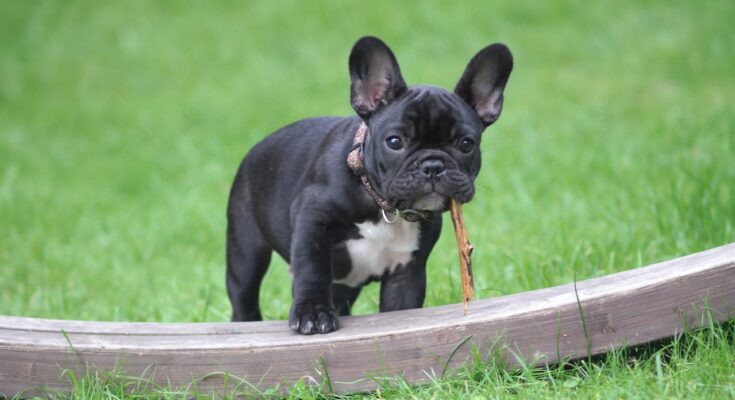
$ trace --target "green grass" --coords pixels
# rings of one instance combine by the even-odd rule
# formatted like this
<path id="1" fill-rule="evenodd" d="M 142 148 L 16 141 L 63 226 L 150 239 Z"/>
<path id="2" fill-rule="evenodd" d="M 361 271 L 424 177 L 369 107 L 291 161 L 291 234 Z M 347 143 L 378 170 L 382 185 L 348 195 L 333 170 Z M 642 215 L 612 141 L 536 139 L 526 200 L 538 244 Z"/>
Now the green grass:
<path id="1" fill-rule="evenodd" d="M 517 64 L 507 89 L 504 116 L 485 133 L 483 167 L 475 200 L 464 208 L 475 250 L 476 287 L 481 298 L 535 289 L 624 270 L 735 241 L 735 5 L 730 1 L 693 2 L 671 1 L 597 3 L 581 2 L 476 2 L 450 6 L 442 2 L 259 2 L 245 3 L 0 1 L 0 314 L 55 318 L 131 321 L 224 321 L 230 314 L 224 287 L 224 238 L 226 198 L 235 169 L 247 149 L 274 129 L 305 116 L 350 113 L 346 59 L 352 43 L 363 34 L 378 34 L 394 49 L 408 82 L 453 86 L 470 57 L 489 42 L 504 41 L 513 51 Z M 374 397 L 659 397 L 735 397 L 735 354 L 730 323 L 681 340 L 689 346 L 660 362 L 654 350 L 632 364 L 623 355 L 561 371 L 528 369 L 513 373 L 481 362 L 426 387 L 380 390 Z M 430 260 L 427 306 L 461 301 L 455 240 L 446 230 Z M 266 319 L 285 319 L 291 300 L 285 263 L 277 259 L 267 275 L 262 297 Z M 357 314 L 377 311 L 377 287 L 373 286 L 357 301 Z M 89 379 L 79 397 L 114 397 L 103 383 Z M 293 396 L 317 395 L 302 387 Z"/>

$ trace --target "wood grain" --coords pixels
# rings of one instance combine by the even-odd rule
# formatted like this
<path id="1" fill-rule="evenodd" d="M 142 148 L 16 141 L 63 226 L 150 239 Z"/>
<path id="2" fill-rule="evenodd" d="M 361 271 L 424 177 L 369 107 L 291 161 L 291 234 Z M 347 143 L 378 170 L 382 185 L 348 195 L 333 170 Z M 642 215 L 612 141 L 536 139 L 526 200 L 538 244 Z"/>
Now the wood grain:
<path id="1" fill-rule="evenodd" d="M 376 383 L 370 376 L 391 378 L 401 374 L 411 382 L 426 382 L 427 374 L 440 373 L 455 349 L 449 365 L 456 366 L 468 359 L 470 347 L 474 344 L 484 355 L 497 351 L 512 367 L 521 360 L 532 365 L 542 365 L 563 358 L 577 358 L 604 352 L 624 344 L 635 345 L 671 336 L 685 328 L 701 326 L 708 311 L 713 319 L 720 321 L 735 318 L 735 247 L 735 243 L 670 261 L 577 283 L 576 295 L 572 284 L 472 302 L 472 312 L 463 317 L 461 304 L 389 313 L 343 318 L 341 330 L 325 335 L 301 336 L 291 332 L 284 321 L 248 323 L 119 323 L 51 320 L 7 316 L 0 318 L 0 396 L 31 395 L 70 389 L 70 379 L 65 370 L 73 371 L 78 375 L 99 370 L 117 370 L 128 376 L 143 377 L 168 387 L 181 388 L 196 382 L 197 390 L 225 392 L 249 387 L 238 383 L 241 379 L 261 389 L 290 384 L 300 380 L 320 385 L 328 374 L 333 391 L 342 393 L 375 389 Z M 582 313 L 588 335 L 583 334 Z"/>

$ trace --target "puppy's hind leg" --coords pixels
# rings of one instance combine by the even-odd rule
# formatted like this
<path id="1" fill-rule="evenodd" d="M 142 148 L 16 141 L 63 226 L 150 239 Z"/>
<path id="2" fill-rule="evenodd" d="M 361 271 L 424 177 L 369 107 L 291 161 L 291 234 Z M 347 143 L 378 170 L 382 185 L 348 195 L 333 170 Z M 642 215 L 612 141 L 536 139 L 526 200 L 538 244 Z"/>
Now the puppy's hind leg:
<path id="1" fill-rule="evenodd" d="M 270 262 L 272 250 L 262 236 L 252 216 L 231 209 L 228 217 L 227 242 L 227 266 L 226 281 L 228 293 L 232 307 L 232 321 L 257 321 L 262 320 L 259 304 L 259 291 L 261 283 Z"/>

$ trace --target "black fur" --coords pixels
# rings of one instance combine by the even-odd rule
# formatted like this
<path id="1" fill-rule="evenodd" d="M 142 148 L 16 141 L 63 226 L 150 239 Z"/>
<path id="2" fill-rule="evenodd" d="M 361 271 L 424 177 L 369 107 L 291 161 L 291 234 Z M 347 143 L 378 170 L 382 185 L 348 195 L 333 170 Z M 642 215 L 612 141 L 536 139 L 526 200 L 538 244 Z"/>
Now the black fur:
<path id="1" fill-rule="evenodd" d="M 228 211 L 227 254 L 227 287 L 233 309 L 232 321 L 260 320 L 259 287 L 274 250 L 288 262 L 294 277 L 292 286 L 293 302 L 288 323 L 294 331 L 305 334 L 330 332 L 339 328 L 337 315 L 347 315 L 362 286 L 354 288 L 332 282 L 350 274 L 352 267 L 345 241 L 360 237 L 356 224 L 381 218 L 380 209 L 345 162 L 356 130 L 363 119 L 369 125 L 369 135 L 363 151 L 369 178 L 380 193 L 398 209 L 430 207 L 430 217 L 420 221 L 419 245 L 409 262 L 382 276 L 372 276 L 363 285 L 373 280 L 381 282 L 380 312 L 421 307 L 425 298 L 426 261 L 441 231 L 441 213 L 448 208 L 448 198 L 454 198 L 467 203 L 474 195 L 474 182 L 480 167 L 479 145 L 483 129 L 497 119 L 502 105 L 502 92 L 512 68 L 512 56 L 504 45 L 496 44 L 484 49 L 473 58 L 457 86 L 456 94 L 440 88 L 427 86 L 407 87 L 392 51 L 378 38 L 365 37 L 355 44 L 349 59 L 352 104 L 358 117 L 322 117 L 303 120 L 280 129 L 252 148 L 241 164 L 231 190 Z M 386 139 L 397 136 L 404 147 L 397 149 L 388 148 Z"/>

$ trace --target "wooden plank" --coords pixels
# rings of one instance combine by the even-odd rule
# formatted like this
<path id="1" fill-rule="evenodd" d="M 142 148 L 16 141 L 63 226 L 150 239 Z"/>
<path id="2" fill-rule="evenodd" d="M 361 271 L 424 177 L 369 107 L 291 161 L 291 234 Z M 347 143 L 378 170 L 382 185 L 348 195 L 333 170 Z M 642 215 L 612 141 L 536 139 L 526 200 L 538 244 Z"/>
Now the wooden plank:
<path id="1" fill-rule="evenodd" d="M 671 336 L 685 328 L 700 326 L 707 308 L 714 319 L 724 321 L 735 317 L 735 242 L 728 245 L 670 261 L 577 283 L 578 304 L 573 285 L 565 285 L 474 302 L 468 314 L 463 316 L 462 304 L 345 318 L 339 331 L 325 335 L 301 336 L 291 332 L 284 321 L 240 323 L 182 323 L 178 324 L 66 321 L 0 316 L 0 395 L 41 394 L 48 390 L 70 390 L 70 380 L 62 372 L 67 369 L 79 374 L 89 371 L 114 369 L 130 376 L 148 378 L 165 386 L 184 387 L 196 380 L 198 391 L 224 391 L 232 389 L 237 380 L 229 378 L 229 388 L 223 386 L 225 372 L 263 389 L 302 380 L 318 384 L 323 382 L 325 365 L 335 392 L 350 392 L 375 389 L 376 383 L 367 376 L 393 377 L 401 374 L 411 382 L 426 382 L 426 374 L 440 373 L 451 354 L 458 348 L 448 365 L 455 366 L 467 359 L 472 343 L 487 355 L 493 343 L 510 365 L 517 365 L 519 357 L 532 365 L 542 365 L 562 358 L 577 358 L 604 352 L 624 344 L 635 345 Z M 583 310 L 588 337 L 584 335 L 579 308 Z"/>

